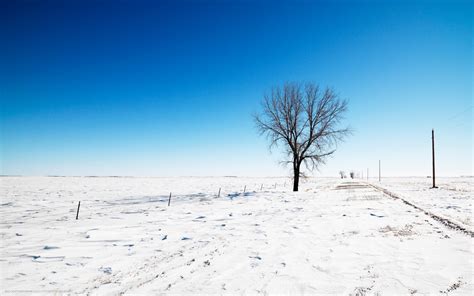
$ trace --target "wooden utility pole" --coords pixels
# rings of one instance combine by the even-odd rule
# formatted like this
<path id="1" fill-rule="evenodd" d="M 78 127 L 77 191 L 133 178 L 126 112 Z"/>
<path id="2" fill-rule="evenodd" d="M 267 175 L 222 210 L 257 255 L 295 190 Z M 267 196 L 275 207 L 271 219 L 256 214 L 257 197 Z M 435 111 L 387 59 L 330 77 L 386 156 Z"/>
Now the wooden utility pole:
<path id="1" fill-rule="evenodd" d="M 369 168 L 367 168 L 367 172 L 366 176 L 367 178 L 367 182 L 369 179 Z"/>
<path id="2" fill-rule="evenodd" d="M 379 159 L 379 183 L 381 180 L 381 162 Z"/>
<path id="3" fill-rule="evenodd" d="M 435 144 L 434 133 L 434 129 L 432 129 L 432 181 L 433 183 L 432 188 L 437 188 L 435 182 Z"/>

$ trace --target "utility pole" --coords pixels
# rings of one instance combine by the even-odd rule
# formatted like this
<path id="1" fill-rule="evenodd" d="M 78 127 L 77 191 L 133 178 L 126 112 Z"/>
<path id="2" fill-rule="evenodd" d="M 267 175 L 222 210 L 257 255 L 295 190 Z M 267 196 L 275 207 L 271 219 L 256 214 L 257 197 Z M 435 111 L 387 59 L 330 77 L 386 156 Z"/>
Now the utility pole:
<path id="1" fill-rule="evenodd" d="M 379 183 L 381 180 L 381 162 L 379 159 Z"/>
<path id="2" fill-rule="evenodd" d="M 367 177 L 366 175 L 367 178 L 367 182 L 369 179 L 369 170 L 367 167 L 367 175 L 366 173 Z"/>
<path id="3" fill-rule="evenodd" d="M 432 178 L 433 184 L 432 188 L 437 188 L 435 184 L 435 144 L 434 133 L 434 129 L 432 129 Z"/>

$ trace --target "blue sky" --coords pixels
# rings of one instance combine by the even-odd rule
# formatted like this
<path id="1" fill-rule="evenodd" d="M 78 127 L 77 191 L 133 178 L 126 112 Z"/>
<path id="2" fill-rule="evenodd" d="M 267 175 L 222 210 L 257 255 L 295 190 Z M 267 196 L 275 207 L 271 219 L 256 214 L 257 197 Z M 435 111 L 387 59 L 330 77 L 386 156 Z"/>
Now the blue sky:
<path id="1" fill-rule="evenodd" d="M 380 158 L 384 174 L 393 176 L 430 175 L 430 145 L 431 127 L 436 129 L 438 175 L 472 175 L 472 66 L 473 6 L 468 2 L 409 2 L 360 2 L 354 1 L 285 3 L 245 1 L 140 2 L 74 1 L 3 1 L 0 10 L 2 44 L 0 48 L 1 108 L 1 173 L 28 175 L 131 175 L 142 176 L 231 175 L 251 176 L 284 175 L 290 171 L 278 164 L 280 157 L 278 150 L 269 153 L 266 139 L 258 136 L 251 115 L 259 110 L 259 104 L 265 91 L 286 81 L 310 81 L 335 88 L 341 97 L 350 100 L 346 121 L 355 132 L 339 148 L 334 157 L 314 175 L 335 176 L 340 169 L 370 170 L 374 176 Z"/>

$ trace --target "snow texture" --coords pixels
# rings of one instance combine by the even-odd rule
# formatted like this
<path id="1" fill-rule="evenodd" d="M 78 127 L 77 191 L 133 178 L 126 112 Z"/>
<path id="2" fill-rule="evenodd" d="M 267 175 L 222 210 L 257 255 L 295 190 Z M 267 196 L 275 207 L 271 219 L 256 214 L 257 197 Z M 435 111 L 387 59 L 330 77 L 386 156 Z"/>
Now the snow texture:
<path id="1" fill-rule="evenodd" d="M 461 231 L 454 230 L 419 210 L 372 187 L 365 180 L 318 178 L 305 180 L 298 193 L 291 192 L 291 181 L 285 178 L 97 178 L 75 177 L 2 177 L 0 214 L 1 220 L 1 295 L 25 292 L 40 294 L 86 293 L 106 295 L 129 294 L 261 294 L 384 295 L 432 294 L 473 295 L 473 250 L 472 237 Z M 400 178 L 369 182 L 402 196 L 421 208 L 451 220 L 472 230 L 472 178 L 440 179 L 439 189 L 429 189 L 430 179 Z M 75 214 L 79 200 L 81 204 L 78 221 Z"/>

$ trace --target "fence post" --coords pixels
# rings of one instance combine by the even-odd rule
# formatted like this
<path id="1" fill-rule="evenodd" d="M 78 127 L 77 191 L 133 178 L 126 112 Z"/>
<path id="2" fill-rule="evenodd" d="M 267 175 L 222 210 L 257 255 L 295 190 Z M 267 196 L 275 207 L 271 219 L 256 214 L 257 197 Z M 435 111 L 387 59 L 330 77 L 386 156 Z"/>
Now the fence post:
<path id="1" fill-rule="evenodd" d="M 76 214 L 76 220 L 78 220 L 79 213 L 80 207 L 80 203 L 81 203 L 79 200 Z"/>
<path id="2" fill-rule="evenodd" d="M 220 187 L 218 193 L 217 197 L 220 197 L 221 188 Z"/>
<path id="3" fill-rule="evenodd" d="M 170 192 L 168 204 L 168 206 L 170 206 L 171 196 L 171 192 Z"/>

